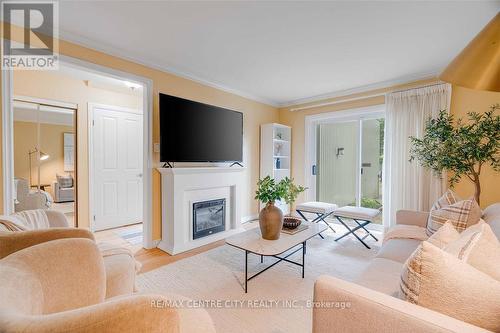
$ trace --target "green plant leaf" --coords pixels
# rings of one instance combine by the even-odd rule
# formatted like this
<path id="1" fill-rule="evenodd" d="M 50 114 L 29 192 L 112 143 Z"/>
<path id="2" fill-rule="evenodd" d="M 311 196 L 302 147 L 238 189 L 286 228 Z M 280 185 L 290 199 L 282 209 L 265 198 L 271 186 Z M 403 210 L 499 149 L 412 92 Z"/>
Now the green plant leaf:
<path id="1" fill-rule="evenodd" d="M 479 186 L 479 177 L 483 165 L 490 165 L 495 171 L 500 171 L 500 116 L 495 114 L 500 108 L 500 104 L 494 104 L 486 113 L 469 112 L 467 122 L 460 118 L 455 122 L 452 115 L 448 114 L 445 110 L 440 111 L 439 116 L 435 119 L 429 119 L 423 137 L 411 137 L 410 161 L 417 160 L 422 166 L 432 170 L 436 175 L 441 176 L 443 171 L 450 171 L 450 186 L 454 185 L 464 176 Z M 479 199 L 478 192 L 475 199 Z"/>
<path id="2" fill-rule="evenodd" d="M 257 189 L 255 199 L 267 204 L 267 203 L 274 202 L 280 200 L 284 200 L 288 204 L 293 204 L 298 196 L 301 192 L 305 191 L 306 187 L 298 186 L 293 183 L 293 179 L 286 177 L 277 184 L 274 179 L 269 176 L 264 177 L 266 178 L 260 179 L 257 183 Z"/>

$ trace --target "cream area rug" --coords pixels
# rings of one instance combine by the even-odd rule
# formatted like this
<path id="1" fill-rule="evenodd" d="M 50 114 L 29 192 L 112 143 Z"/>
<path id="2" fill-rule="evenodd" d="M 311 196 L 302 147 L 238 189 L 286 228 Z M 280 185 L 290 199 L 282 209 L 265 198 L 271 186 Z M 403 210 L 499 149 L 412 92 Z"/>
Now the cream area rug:
<path id="1" fill-rule="evenodd" d="M 196 301 L 178 305 L 190 307 L 200 306 L 205 308 L 210 314 L 219 333 L 277 332 L 310 332 L 312 325 L 312 311 L 308 302 L 312 301 L 314 280 L 321 275 L 326 274 L 349 280 L 354 280 L 380 248 L 374 240 L 368 240 L 372 250 L 367 249 L 351 235 L 336 243 L 333 238 L 346 230 L 336 224 L 337 235 L 332 232 L 324 233 L 325 239 L 314 237 L 307 242 L 305 278 L 301 279 L 301 267 L 285 262 L 281 262 L 255 278 L 249 282 L 247 295 L 244 291 L 243 287 L 244 275 L 244 251 L 225 245 L 165 266 L 138 276 L 137 286 L 140 291 L 150 293 L 175 293 Z M 269 257 L 264 257 L 264 263 L 260 264 L 260 256 L 249 254 L 249 275 L 277 260 Z M 288 258 L 300 262 L 302 255 L 300 251 Z M 374 232 L 375 236 L 381 235 Z"/>

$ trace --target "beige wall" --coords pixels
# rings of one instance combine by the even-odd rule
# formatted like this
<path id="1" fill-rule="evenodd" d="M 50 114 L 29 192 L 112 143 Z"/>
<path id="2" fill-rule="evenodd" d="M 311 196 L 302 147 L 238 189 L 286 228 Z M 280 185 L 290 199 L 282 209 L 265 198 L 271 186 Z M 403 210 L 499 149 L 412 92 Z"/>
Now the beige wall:
<path id="1" fill-rule="evenodd" d="M 483 113 L 488 110 L 490 106 L 497 103 L 500 104 L 500 92 L 494 92 L 478 91 L 454 86 L 453 89 L 451 103 L 451 110 L 455 118 L 467 118 L 467 112 L 474 111 L 479 113 Z M 500 202 L 500 172 L 496 172 L 489 166 L 485 166 L 482 170 L 480 179 L 482 188 L 481 199 L 481 206 L 484 207 L 496 202 Z M 474 192 L 474 188 L 471 182 L 465 179 L 458 183 L 455 187 L 456 192 L 462 197 L 471 196 Z"/>
<path id="2" fill-rule="evenodd" d="M 326 106 L 313 108 L 301 111 L 290 111 L 291 108 L 300 107 L 298 106 L 289 107 L 280 109 L 280 122 L 287 125 L 292 126 L 292 175 L 298 183 L 304 184 L 305 179 L 304 162 L 304 148 L 305 140 L 304 136 L 305 124 L 305 117 L 309 115 L 327 112 L 331 112 L 363 107 L 382 104 L 385 102 L 384 96 L 378 96 Z M 461 118 L 468 111 L 474 110 L 478 112 L 483 112 L 487 111 L 489 106 L 495 103 L 500 103 L 500 93 L 476 91 L 455 86 L 452 87 L 451 113 Z M 494 202 L 500 202 L 500 192 L 496 189 L 500 184 L 500 174 L 492 172 L 491 168 L 486 167 L 481 178 L 483 190 L 481 197 L 481 206 L 484 207 Z M 326 100 L 321 102 L 341 100 L 373 95 L 390 91 L 411 88 L 436 82 L 436 79 L 432 78 L 431 79 L 418 81 L 377 90 L 366 92 L 359 94 Z M 464 179 L 455 187 L 458 194 L 462 196 L 466 196 L 473 195 L 473 189 L 468 180 Z M 297 201 L 304 200 L 303 194 Z M 306 104 L 300 106 L 306 106 Z"/>
<path id="3" fill-rule="evenodd" d="M 61 40 L 59 50 L 61 54 L 107 67 L 147 78 L 153 82 L 153 142 L 159 142 L 159 127 L 158 96 L 160 92 L 240 111 L 244 113 L 244 163 L 247 168 L 244 174 L 246 187 L 244 193 L 245 200 L 242 207 L 242 216 L 248 216 L 258 214 L 258 204 L 253 198 L 259 174 L 259 125 L 265 123 L 278 122 L 279 118 L 278 110 L 271 106 L 220 90 L 165 72 L 160 71 L 129 61 L 99 52 L 94 50 Z M 161 239 L 161 212 L 158 208 L 161 200 L 160 182 L 156 170 L 149 170 L 153 175 L 153 239 Z M 79 114 L 78 122 L 87 122 L 86 114 Z M 159 166 L 159 154 L 155 153 L 153 157 L 154 164 Z M 84 225 L 89 222 L 81 218 L 80 225 Z M 17 40 L 21 39 L 22 34 L 14 34 Z M 78 144 L 81 140 L 80 133 L 78 133 Z M 19 28 L 13 27 L 14 31 Z"/>
<path id="4" fill-rule="evenodd" d="M 89 197 L 88 187 L 89 180 L 88 169 L 88 103 L 96 103 L 142 110 L 142 100 L 140 96 L 122 93 L 113 90 L 94 87 L 92 84 L 88 85 L 83 81 L 55 71 L 15 71 L 13 77 L 14 95 L 40 98 L 76 104 L 77 108 L 77 176 L 78 222 L 80 227 L 89 227 Z M 43 162 L 43 175 L 42 180 L 50 184 L 55 176 L 55 172 L 48 170 L 51 159 Z M 44 142 L 50 141 L 53 136 L 43 129 L 41 133 L 42 146 L 45 150 Z"/>
<path id="5" fill-rule="evenodd" d="M 41 151 L 49 155 L 48 159 L 40 162 L 40 184 L 51 184 L 56 178 L 56 174 L 65 174 L 64 167 L 64 158 L 63 133 L 73 133 L 75 127 L 71 126 L 48 124 L 40 124 L 40 143 Z M 37 143 L 37 123 L 20 121 L 14 121 L 14 176 L 20 178 L 29 179 L 29 163 L 28 152 L 33 150 Z M 31 158 L 32 166 L 32 176 L 33 184 L 36 184 L 37 178 L 36 158 L 33 154 Z M 53 195 L 53 189 L 50 187 L 45 189 Z"/>
<path id="6" fill-rule="evenodd" d="M 141 76 L 150 79 L 153 83 L 154 104 L 153 109 L 153 142 L 159 142 L 158 101 L 158 93 L 161 92 L 237 110 L 244 113 L 245 125 L 245 138 L 244 161 L 247 167 L 245 173 L 247 198 L 242 209 L 243 215 L 252 215 L 258 213 L 258 204 L 252 199 L 259 173 L 259 125 L 263 123 L 278 122 L 291 125 L 293 129 L 292 174 L 300 184 L 304 182 L 304 115 L 322 112 L 335 111 L 384 103 L 384 97 L 367 98 L 363 100 L 342 103 L 329 107 L 312 109 L 305 111 L 291 112 L 287 109 L 277 110 L 270 106 L 167 73 L 71 43 L 60 40 L 60 53 L 65 55 L 107 67 Z M 151 169 L 153 176 L 153 238 L 158 240 L 161 236 L 161 214 L 159 209 L 161 200 L 160 183 L 158 173 Z M 470 95 L 481 96 L 482 92 L 473 92 L 469 94 L 454 87 L 452 112 L 462 108 L 460 100 Z M 500 194 L 485 190 L 482 199 L 483 204 L 495 201 L 500 201 Z M 385 91 L 405 88 L 435 81 L 432 79 L 378 90 Z M 486 175 L 487 182 L 498 185 L 498 176 Z M 87 122 L 86 116 L 82 114 L 78 121 Z M 500 94 L 494 94 L 487 98 L 495 100 Z M 158 164 L 159 158 L 158 154 L 154 154 L 154 162 Z M 362 95 L 368 95 L 379 91 L 373 91 Z M 0 186 L 4 181 L 0 176 Z M 3 203 L 0 199 L 0 210 Z M 458 188 L 462 192 L 461 184 Z"/>

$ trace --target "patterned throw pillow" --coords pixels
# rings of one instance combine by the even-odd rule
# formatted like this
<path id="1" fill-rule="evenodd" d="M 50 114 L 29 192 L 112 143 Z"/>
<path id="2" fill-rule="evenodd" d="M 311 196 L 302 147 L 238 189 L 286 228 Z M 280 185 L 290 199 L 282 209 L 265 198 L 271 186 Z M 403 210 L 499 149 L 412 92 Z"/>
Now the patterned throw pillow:
<path id="1" fill-rule="evenodd" d="M 433 310 L 480 327 L 496 332 L 500 332 L 500 301 L 500 282 L 487 274 L 428 242 L 424 241 L 406 261 L 401 276 L 399 297 L 404 300 Z"/>
<path id="2" fill-rule="evenodd" d="M 428 220 L 426 230 L 427 234 L 430 236 L 448 221 L 450 221 L 458 232 L 463 232 L 467 227 L 477 223 L 480 219 L 482 214 L 480 207 L 473 198 L 461 200 L 449 189 L 442 197 L 438 199 L 431 209 Z"/>
<path id="3" fill-rule="evenodd" d="M 57 177 L 57 181 L 59 185 L 60 188 L 69 188 L 73 187 L 73 177 L 70 175 L 61 175 L 57 174 L 56 177 Z"/>

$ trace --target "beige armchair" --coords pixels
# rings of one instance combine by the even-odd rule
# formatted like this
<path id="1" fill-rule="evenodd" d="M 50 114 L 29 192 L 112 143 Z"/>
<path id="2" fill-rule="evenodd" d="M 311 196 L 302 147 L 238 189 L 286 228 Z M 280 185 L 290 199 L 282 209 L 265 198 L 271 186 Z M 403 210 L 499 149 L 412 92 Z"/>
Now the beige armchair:
<path id="1" fill-rule="evenodd" d="M 0 222 L 0 259 L 10 254 L 27 247 L 57 239 L 64 238 L 86 238 L 95 241 L 94 236 L 90 231 L 83 229 L 70 228 L 65 215 L 58 211 L 44 210 L 48 220 L 49 229 L 32 230 L 17 232 L 2 232 L 2 225 Z M 112 297 L 120 295 L 129 294 L 134 291 L 136 275 L 136 262 L 131 252 L 125 249 L 118 248 L 104 244 L 100 244 L 102 254 L 106 273 L 106 297 Z M 9 217 L 0 216 L 0 219 Z"/>
<path id="2" fill-rule="evenodd" d="M 167 304 L 168 300 L 162 296 L 152 295 L 128 295 L 107 300 L 105 296 L 106 292 L 106 278 L 104 264 L 100 251 L 92 240 L 83 238 L 73 238 L 48 241 L 16 252 L 0 260 L 0 331 L 5 332 L 173 332 L 180 332 L 181 323 L 178 311 L 173 308 L 152 306 L 153 302 L 163 300 Z"/>
<path id="3" fill-rule="evenodd" d="M 74 200 L 75 194 L 75 190 L 74 185 L 70 187 L 62 187 L 58 181 L 57 180 L 52 183 L 54 196 L 54 200 L 56 203 L 69 202 L 73 202 Z"/>

